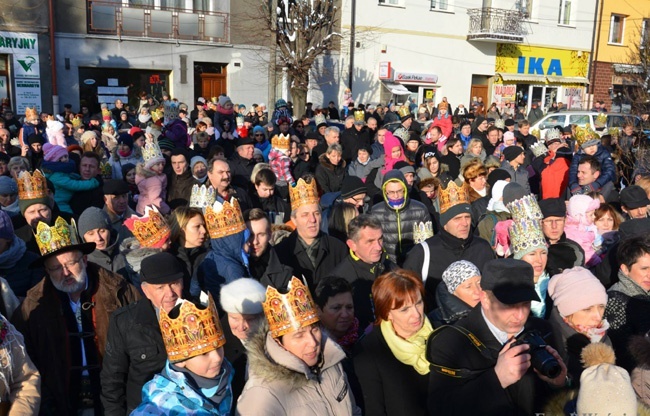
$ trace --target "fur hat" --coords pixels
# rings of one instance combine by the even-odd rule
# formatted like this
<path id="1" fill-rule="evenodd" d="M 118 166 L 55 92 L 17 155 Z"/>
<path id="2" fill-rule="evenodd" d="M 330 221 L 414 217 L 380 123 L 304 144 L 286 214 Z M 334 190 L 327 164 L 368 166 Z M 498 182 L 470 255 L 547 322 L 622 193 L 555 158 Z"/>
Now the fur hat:
<path id="1" fill-rule="evenodd" d="M 612 347 L 604 343 L 593 343 L 586 346 L 582 351 L 581 355 L 585 368 L 580 379 L 580 388 L 577 401 L 577 414 L 591 414 L 632 415 L 637 415 L 637 398 L 631 383 L 629 374 L 626 370 L 615 365 L 615 355 Z"/>
<path id="2" fill-rule="evenodd" d="M 266 297 L 266 289 L 257 280 L 250 278 L 239 278 L 223 286 L 220 293 L 220 302 L 223 310 L 228 313 L 234 313 L 250 315 L 263 314 L 263 303 Z"/>

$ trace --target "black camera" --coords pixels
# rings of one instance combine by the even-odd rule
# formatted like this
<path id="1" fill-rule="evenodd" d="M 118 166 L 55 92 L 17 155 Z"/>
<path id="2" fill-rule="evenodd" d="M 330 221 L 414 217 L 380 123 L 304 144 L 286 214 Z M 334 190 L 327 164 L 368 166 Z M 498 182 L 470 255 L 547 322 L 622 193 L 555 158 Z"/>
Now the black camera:
<path id="1" fill-rule="evenodd" d="M 547 345 L 543 337 L 536 331 L 529 331 L 527 332 L 522 332 L 511 345 L 511 348 L 518 345 L 527 344 L 529 345 L 529 350 L 528 352 L 531 356 L 531 366 L 541 374 L 551 379 L 555 378 L 561 374 L 562 369 L 555 357 L 546 350 Z"/>

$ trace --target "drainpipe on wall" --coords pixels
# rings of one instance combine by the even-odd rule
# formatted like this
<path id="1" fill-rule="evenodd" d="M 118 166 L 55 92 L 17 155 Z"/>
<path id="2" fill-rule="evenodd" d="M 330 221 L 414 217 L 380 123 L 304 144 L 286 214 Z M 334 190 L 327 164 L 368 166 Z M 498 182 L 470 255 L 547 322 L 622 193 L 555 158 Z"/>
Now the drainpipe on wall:
<path id="1" fill-rule="evenodd" d="M 57 83 L 56 60 L 55 44 L 54 35 L 55 31 L 54 24 L 54 15 L 53 0 L 48 0 L 49 12 L 49 25 L 50 55 L 50 59 L 52 82 L 52 110 L 53 114 L 59 114 L 59 101 Z"/>
<path id="2" fill-rule="evenodd" d="M 349 68 L 349 73 L 348 88 L 352 91 L 353 84 L 354 66 L 354 58 L 356 45 L 355 36 L 356 28 L 355 30 L 356 20 L 356 0 L 351 0 L 351 20 L 350 45 Z"/>
<path id="3" fill-rule="evenodd" d="M 594 82 L 589 87 L 591 93 L 587 103 L 587 109 L 591 109 L 594 101 L 593 99 L 596 79 L 595 78 L 595 62 L 597 61 L 598 53 L 598 46 L 600 42 L 600 36 L 602 21 L 602 15 L 604 7 L 604 0 L 596 0 L 596 7 L 594 13 L 594 31 L 592 37 L 592 42 L 589 60 L 589 80 Z M 599 6 L 600 8 L 600 16 L 599 13 Z"/>

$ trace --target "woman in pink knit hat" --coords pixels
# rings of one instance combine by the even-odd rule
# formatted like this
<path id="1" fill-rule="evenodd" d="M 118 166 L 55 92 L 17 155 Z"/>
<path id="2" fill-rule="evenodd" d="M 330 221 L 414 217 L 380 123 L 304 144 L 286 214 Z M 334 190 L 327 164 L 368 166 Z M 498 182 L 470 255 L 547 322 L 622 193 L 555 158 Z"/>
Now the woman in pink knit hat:
<path id="1" fill-rule="evenodd" d="M 578 383 L 583 369 L 581 361 L 581 352 L 583 348 L 591 343 L 602 342 L 611 346 L 611 342 L 607 335 L 608 323 L 604 316 L 605 307 L 607 303 L 608 297 L 605 287 L 589 270 L 582 267 L 574 267 L 552 277 L 548 286 L 548 292 L 554 304 L 549 320 L 559 353 L 567 366 L 569 375 L 574 385 Z"/>

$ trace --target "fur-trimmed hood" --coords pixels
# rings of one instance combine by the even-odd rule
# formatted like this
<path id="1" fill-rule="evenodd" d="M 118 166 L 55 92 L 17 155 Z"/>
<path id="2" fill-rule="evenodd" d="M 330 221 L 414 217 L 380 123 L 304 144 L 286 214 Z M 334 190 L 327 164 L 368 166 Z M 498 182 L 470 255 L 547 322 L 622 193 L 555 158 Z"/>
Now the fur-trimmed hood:
<path id="1" fill-rule="evenodd" d="M 151 177 L 158 176 L 158 173 L 157 173 L 150 169 L 145 168 L 144 164 L 140 163 L 136 165 L 136 176 L 135 180 L 136 184 L 140 182 L 140 181 Z"/>
<path id="2" fill-rule="evenodd" d="M 340 164 L 334 165 L 332 164 L 325 153 L 323 153 L 323 154 L 319 156 L 319 161 L 320 165 L 329 170 L 333 171 L 337 169 L 345 169 L 346 165 L 346 163 L 342 158 L 339 163 Z"/>

